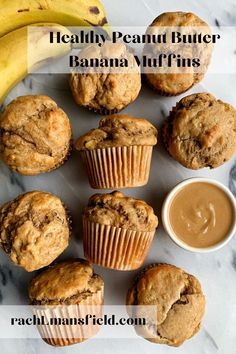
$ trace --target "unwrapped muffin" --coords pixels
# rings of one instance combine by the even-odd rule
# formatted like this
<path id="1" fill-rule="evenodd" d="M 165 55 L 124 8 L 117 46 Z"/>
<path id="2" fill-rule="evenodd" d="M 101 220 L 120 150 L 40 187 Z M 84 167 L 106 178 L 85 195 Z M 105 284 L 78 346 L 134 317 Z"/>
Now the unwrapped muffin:
<path id="1" fill-rule="evenodd" d="M 101 277 L 93 272 L 93 269 L 90 263 L 81 259 L 71 259 L 57 264 L 44 271 L 32 279 L 29 286 L 29 297 L 31 305 L 34 305 L 33 313 L 40 318 L 44 317 L 45 323 L 49 322 L 49 325 L 40 324 L 38 327 L 41 337 L 49 344 L 55 346 L 64 346 L 81 342 L 96 334 L 99 329 L 99 325 L 94 325 L 91 320 L 88 324 L 82 324 L 73 322 L 74 319 L 84 319 L 88 316 L 101 316 L 104 294 L 104 283 Z M 55 324 L 50 322 L 53 318 L 64 320 L 63 325 Z"/>
<path id="2" fill-rule="evenodd" d="M 69 119 L 63 110 L 59 108 L 55 102 L 50 98 L 46 96 L 29 96 L 17 97 L 8 105 L 0 116 L 0 157 L 12 170 L 24 175 L 36 175 L 41 173 L 48 172 L 61 166 L 68 157 L 70 150 L 72 133 Z"/>
<path id="3" fill-rule="evenodd" d="M 236 150 L 236 110 L 229 104 L 225 103 L 208 93 L 197 93 L 183 98 L 172 110 L 168 118 L 165 122 L 163 128 L 163 138 L 167 149 L 171 156 L 184 166 L 191 169 L 199 169 L 205 167 L 215 168 L 221 165 L 230 159 L 234 154 Z"/>
<path id="4" fill-rule="evenodd" d="M 174 45 L 170 39 L 163 43 L 157 43 L 145 44 L 143 54 L 151 60 L 158 57 L 163 54 L 168 56 L 169 54 L 179 56 L 179 60 L 186 59 L 193 61 L 197 58 L 200 60 L 200 66 L 194 65 L 188 67 L 186 63 L 178 66 L 173 58 L 170 66 L 162 57 L 163 62 L 162 66 L 156 67 L 144 67 L 144 71 L 146 80 L 151 87 L 161 95 L 172 96 L 180 94 L 191 88 L 195 84 L 202 80 L 210 62 L 213 48 L 212 43 L 194 43 L 193 40 L 190 44 L 186 44 L 176 42 Z M 172 32 L 178 32 L 181 36 L 190 34 L 193 36 L 195 32 L 200 33 L 203 35 L 211 35 L 211 29 L 205 22 L 193 13 L 177 12 L 167 12 L 160 15 L 153 21 L 146 31 L 146 35 L 161 35 L 165 32 L 168 38 L 172 38 Z"/>
<path id="5" fill-rule="evenodd" d="M 7 253 L 14 264 L 22 267 L 29 272 L 39 269 L 48 265 L 54 261 L 65 249 L 68 245 L 70 233 L 70 221 L 66 210 L 62 202 L 57 196 L 45 192 L 33 191 L 21 195 L 12 201 L 8 202 L 0 208 L 0 247 Z"/>
<path id="6" fill-rule="evenodd" d="M 98 189 L 136 187 L 145 185 L 148 181 L 153 147 L 157 142 L 157 129 L 147 120 L 125 115 L 112 115 L 104 117 L 100 120 L 98 129 L 94 129 L 80 137 L 76 144 L 76 148 L 79 150 L 86 168 L 91 187 Z"/>
<path id="7" fill-rule="evenodd" d="M 85 257 L 92 262 L 108 268 L 123 270 L 130 270 L 139 268 L 144 262 L 152 241 L 158 224 L 158 220 L 152 208 L 144 201 L 123 195 L 121 192 L 116 191 L 109 194 L 95 194 L 89 199 L 88 206 L 84 209 L 83 216 L 83 241 Z"/>
<path id="8" fill-rule="evenodd" d="M 172 346 L 179 346 L 186 340 L 190 338 L 197 333 L 200 328 L 205 309 L 205 299 L 199 281 L 193 276 L 174 266 L 166 264 L 153 264 L 143 270 L 136 279 L 134 284 L 129 290 L 127 296 L 128 313 L 131 317 L 135 316 L 140 317 L 141 314 L 146 320 L 146 325 L 136 326 L 135 329 L 139 335 L 155 343 L 166 344 Z"/>
<path id="9" fill-rule="evenodd" d="M 134 56 L 123 43 L 116 43 L 106 42 L 101 48 L 97 44 L 86 47 L 80 52 L 79 57 L 84 59 L 96 58 L 100 60 L 113 59 L 119 60 L 124 59 L 128 60 L 129 65 L 128 67 L 101 69 L 96 72 L 96 68 L 90 69 L 91 72 L 81 73 L 75 73 L 70 74 L 69 80 L 72 93 L 76 103 L 89 109 L 101 114 L 109 114 L 116 113 L 120 111 L 136 99 L 141 89 L 141 76 L 140 69 L 137 64 Z"/>

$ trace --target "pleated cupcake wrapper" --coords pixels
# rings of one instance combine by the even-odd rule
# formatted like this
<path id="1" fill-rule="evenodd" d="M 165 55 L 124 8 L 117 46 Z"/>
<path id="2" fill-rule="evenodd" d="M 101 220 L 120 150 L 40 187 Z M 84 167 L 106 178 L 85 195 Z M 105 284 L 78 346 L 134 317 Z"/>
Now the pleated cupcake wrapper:
<path id="1" fill-rule="evenodd" d="M 71 137 L 68 149 L 66 154 L 64 158 L 52 167 L 50 170 L 49 170 L 41 173 L 48 173 L 53 171 L 59 168 L 66 163 L 69 159 L 72 153 L 73 147 L 73 135 L 71 135 Z"/>
<path id="2" fill-rule="evenodd" d="M 102 115 L 110 115 L 118 113 L 123 109 L 126 107 L 126 106 L 121 109 L 111 109 L 111 110 L 104 108 L 106 107 L 101 107 L 100 109 L 91 107 L 92 106 L 86 106 L 89 110 L 97 114 Z"/>
<path id="3" fill-rule="evenodd" d="M 63 319 L 84 318 L 88 315 L 96 315 L 96 317 L 102 317 L 103 293 L 103 289 L 102 289 L 86 299 L 81 303 L 76 305 L 40 306 L 33 308 L 33 314 L 40 318 L 44 317 L 44 322 L 50 325 L 37 325 L 40 334 L 44 341 L 49 344 L 55 346 L 64 346 L 79 343 L 97 334 L 101 326 L 89 322 L 89 325 L 80 325 L 82 324 L 72 325 L 69 324 L 61 325 L 50 324 L 50 319 L 52 318 Z"/>
<path id="4" fill-rule="evenodd" d="M 68 205 L 63 204 L 65 203 L 61 201 L 66 212 L 66 219 L 68 224 L 69 230 L 69 240 L 72 234 L 72 217 L 71 212 L 67 206 Z"/>
<path id="5" fill-rule="evenodd" d="M 153 239 L 155 232 L 133 231 L 127 229 L 91 222 L 84 217 L 83 220 L 83 238 L 84 254 L 87 259 L 94 263 L 107 268 L 122 270 L 131 270 L 139 268 L 143 263 L 146 257 Z"/>
<path id="6" fill-rule="evenodd" d="M 153 146 L 139 146 L 112 147 L 100 149 L 80 151 L 82 159 L 86 167 L 87 172 L 90 184 L 92 188 L 103 189 L 124 188 L 141 186 L 147 184 L 149 176 Z"/>

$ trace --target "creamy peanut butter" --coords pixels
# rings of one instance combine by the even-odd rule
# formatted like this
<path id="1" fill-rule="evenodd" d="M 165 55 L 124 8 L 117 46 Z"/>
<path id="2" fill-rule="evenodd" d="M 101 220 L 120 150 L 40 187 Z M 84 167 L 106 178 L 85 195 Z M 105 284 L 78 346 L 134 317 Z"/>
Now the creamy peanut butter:
<path id="1" fill-rule="evenodd" d="M 170 204 L 169 209 L 169 222 L 172 229 L 177 238 L 178 238 L 188 245 L 193 247 L 202 248 L 215 245 L 221 241 L 226 237 L 232 226 L 234 218 L 234 211 L 232 203 L 226 193 L 216 185 L 205 182 L 195 182 L 186 185 L 177 192 Z"/>

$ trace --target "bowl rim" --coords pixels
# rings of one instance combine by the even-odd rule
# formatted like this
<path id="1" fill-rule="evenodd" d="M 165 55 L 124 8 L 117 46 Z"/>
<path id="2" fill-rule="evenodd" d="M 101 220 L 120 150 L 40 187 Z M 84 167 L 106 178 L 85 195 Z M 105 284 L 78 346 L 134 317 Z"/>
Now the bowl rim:
<path id="1" fill-rule="evenodd" d="M 232 192 L 222 183 L 212 178 L 206 177 L 192 177 L 188 178 L 177 184 L 171 189 L 165 198 L 162 208 L 161 214 L 162 222 L 165 231 L 168 235 L 177 245 L 186 250 L 191 252 L 198 253 L 207 253 L 212 252 L 218 250 L 224 246 L 232 239 L 236 232 L 236 201 L 234 196 Z M 231 228 L 228 233 L 223 240 L 214 245 L 202 248 L 198 247 L 194 247 L 187 244 L 178 238 L 171 227 L 169 221 L 168 215 L 169 207 L 173 199 L 174 195 L 179 191 L 185 186 L 194 183 L 199 183 L 197 182 L 208 183 L 214 185 L 220 188 L 228 197 L 232 205 L 234 213 L 234 217 Z"/>

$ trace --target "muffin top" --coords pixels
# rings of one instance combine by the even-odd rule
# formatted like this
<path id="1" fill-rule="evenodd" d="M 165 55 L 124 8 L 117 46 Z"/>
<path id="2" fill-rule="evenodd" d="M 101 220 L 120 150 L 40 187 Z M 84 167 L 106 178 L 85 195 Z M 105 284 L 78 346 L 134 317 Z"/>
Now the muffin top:
<path id="1" fill-rule="evenodd" d="M 163 127 L 163 138 L 168 151 L 171 155 L 185 167 L 193 169 L 199 169 L 205 167 L 215 168 L 221 165 L 232 157 L 236 149 L 236 111 L 232 106 L 217 99 L 209 93 L 193 94 L 182 99 L 171 112 Z"/>
<path id="2" fill-rule="evenodd" d="M 151 26 L 164 26 L 169 27 L 188 26 L 188 27 L 195 26 L 207 26 L 209 25 L 205 22 L 203 20 L 193 13 L 187 12 L 175 11 L 177 12 L 166 12 L 161 14 L 153 20 Z"/>
<path id="3" fill-rule="evenodd" d="M 128 61 L 128 67 L 117 68 L 102 68 L 103 70 L 95 73 L 95 68 L 90 69 L 92 73 L 77 73 L 75 72 L 70 75 L 69 80 L 73 96 L 77 104 L 84 106 L 97 112 L 103 114 L 116 113 L 125 107 L 136 99 L 141 89 L 141 78 L 140 69 L 137 64 L 133 53 L 122 43 L 115 43 L 107 42 L 101 47 L 95 44 L 87 47 L 80 51 L 79 56 L 80 59 L 86 58 L 87 59 L 96 58 L 100 60 L 107 59 L 115 59 L 120 61 L 124 59 Z"/>
<path id="4" fill-rule="evenodd" d="M 89 297 L 103 290 L 104 283 L 101 277 L 93 273 L 92 265 L 88 261 L 80 259 L 72 259 L 57 264 L 50 267 L 32 279 L 29 286 L 29 296 L 31 303 L 40 305 L 49 304 L 55 305 L 60 304 L 76 304 L 81 303 Z"/>
<path id="5" fill-rule="evenodd" d="M 168 69 L 167 66 L 156 68 L 146 70 L 146 77 L 148 82 L 153 89 L 164 95 L 177 95 L 187 90 L 202 79 L 210 62 L 213 47 L 211 43 L 207 44 L 191 44 L 187 45 L 166 43 L 162 44 L 146 44 L 144 47 L 144 55 L 155 58 L 162 53 L 170 53 L 181 54 L 182 57 L 191 58 L 200 58 L 201 66 L 199 67 L 182 67 L 178 69 L 178 73 L 173 66 Z M 199 30 L 202 34 L 211 34 L 211 30 L 207 23 L 194 14 L 193 13 L 177 12 L 166 12 L 156 18 L 147 29 L 146 34 L 155 35 L 162 33 L 164 31 L 160 27 L 166 27 L 166 32 L 178 31 L 182 34 L 186 34 L 190 31 L 180 27 L 200 27 Z M 193 34 L 194 30 L 189 33 Z"/>
<path id="6" fill-rule="evenodd" d="M 127 305 L 154 305 L 156 310 L 156 325 L 143 327 L 142 330 L 142 335 L 155 342 L 175 346 L 179 346 L 187 339 L 193 336 L 199 329 L 202 318 L 204 314 L 205 306 L 205 298 L 202 292 L 200 283 L 195 277 L 174 266 L 166 264 L 154 264 L 144 269 L 137 278 L 134 284 L 129 290 L 127 296 Z"/>
<path id="7" fill-rule="evenodd" d="M 46 96 L 29 96 L 17 97 L 8 105 L 0 116 L 0 156 L 11 169 L 23 175 L 36 175 L 40 173 L 47 172 L 56 168 L 63 163 L 67 156 L 70 148 L 71 134 L 71 128 L 69 120 L 66 114 L 57 105 L 52 99 Z"/>
<path id="8" fill-rule="evenodd" d="M 36 270 L 48 265 L 60 255 L 68 245 L 70 232 L 69 221 L 66 211 L 60 199 L 54 195 L 45 192 L 33 191 L 21 195 L 12 201 L 7 203 L 0 208 L 0 246 L 10 257 L 15 264 L 21 266 L 28 272 Z"/>
<path id="9" fill-rule="evenodd" d="M 110 147 L 126 146 L 141 145 L 155 145 L 157 142 L 157 131 L 155 127 L 148 121 L 144 119 L 138 118 L 133 117 L 128 115 L 111 115 L 105 117 L 100 120 L 99 124 L 99 128 L 93 129 L 79 138 L 76 144 L 76 147 L 79 151 L 84 150 L 91 150 Z"/>
<path id="10" fill-rule="evenodd" d="M 144 201 L 132 198 L 124 195 L 120 192 L 115 191 L 107 194 L 96 194 L 89 198 L 88 206 L 85 209 L 83 215 L 87 218 L 92 222 L 107 225 L 111 225 L 116 227 L 120 227 L 136 231 L 145 231 L 147 232 L 155 230 L 158 224 L 158 220 L 156 215 L 154 213 L 153 208 Z"/>

